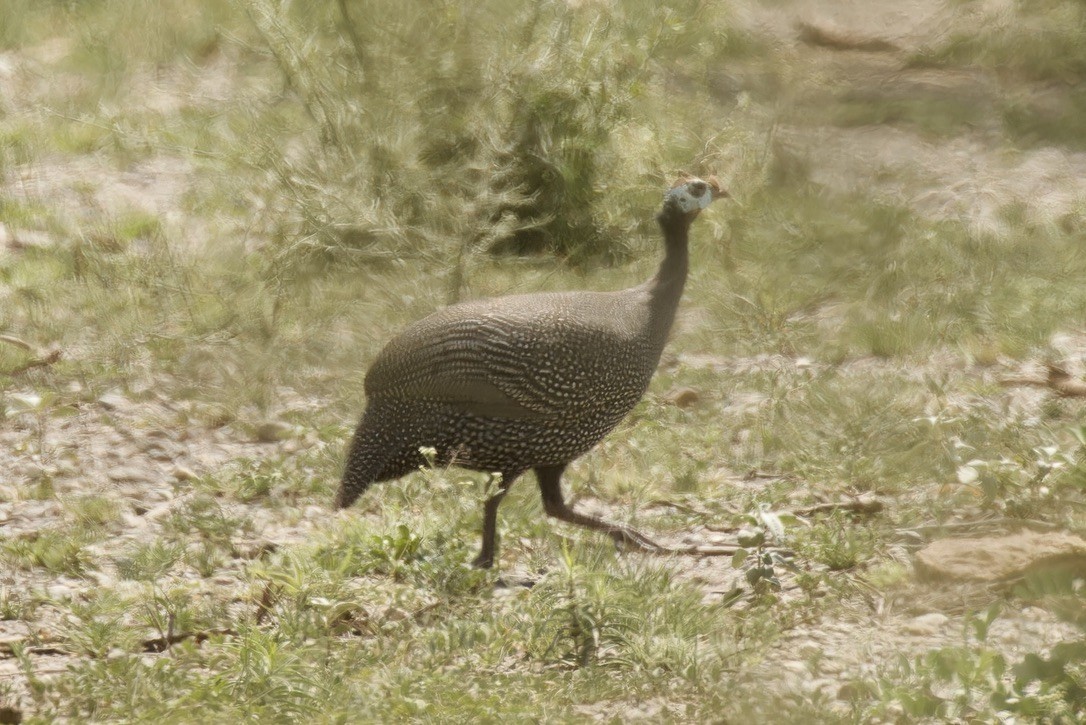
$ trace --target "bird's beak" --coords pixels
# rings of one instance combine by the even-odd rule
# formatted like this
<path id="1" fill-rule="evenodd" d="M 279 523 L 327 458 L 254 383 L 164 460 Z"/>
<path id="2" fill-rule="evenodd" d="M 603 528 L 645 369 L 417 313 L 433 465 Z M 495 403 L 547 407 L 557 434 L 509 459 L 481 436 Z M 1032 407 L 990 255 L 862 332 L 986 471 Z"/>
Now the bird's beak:
<path id="1" fill-rule="evenodd" d="M 722 187 L 716 176 L 711 176 L 706 180 L 709 186 L 713 201 L 723 198 L 730 198 L 730 195 L 728 191 Z"/>

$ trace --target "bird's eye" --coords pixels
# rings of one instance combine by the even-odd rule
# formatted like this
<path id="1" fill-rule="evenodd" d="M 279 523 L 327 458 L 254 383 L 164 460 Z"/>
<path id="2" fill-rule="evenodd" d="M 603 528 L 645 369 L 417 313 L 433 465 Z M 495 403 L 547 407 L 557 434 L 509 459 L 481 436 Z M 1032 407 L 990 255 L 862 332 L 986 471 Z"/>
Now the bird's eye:
<path id="1" fill-rule="evenodd" d="M 688 187 L 691 193 L 696 197 L 702 196 L 707 191 L 707 183 L 699 180 L 700 181 L 691 182 Z"/>

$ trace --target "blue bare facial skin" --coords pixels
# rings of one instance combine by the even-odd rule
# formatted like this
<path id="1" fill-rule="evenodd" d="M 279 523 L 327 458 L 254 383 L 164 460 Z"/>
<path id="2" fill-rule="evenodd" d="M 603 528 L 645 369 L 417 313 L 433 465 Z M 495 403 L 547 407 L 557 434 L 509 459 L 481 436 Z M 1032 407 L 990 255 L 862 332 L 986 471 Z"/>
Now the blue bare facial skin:
<path id="1" fill-rule="evenodd" d="M 707 182 L 697 178 L 689 178 L 667 192 L 666 199 L 674 202 L 682 212 L 687 213 L 704 210 L 716 197 L 727 196 L 726 192 L 722 192 L 714 178 Z"/>

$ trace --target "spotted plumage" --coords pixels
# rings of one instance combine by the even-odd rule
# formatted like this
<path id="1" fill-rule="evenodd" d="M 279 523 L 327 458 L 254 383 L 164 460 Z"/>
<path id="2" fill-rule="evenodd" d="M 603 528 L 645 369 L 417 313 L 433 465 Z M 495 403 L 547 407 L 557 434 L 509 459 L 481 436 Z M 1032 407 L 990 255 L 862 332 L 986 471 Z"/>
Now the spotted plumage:
<path id="1" fill-rule="evenodd" d="M 686 179 L 671 189 L 657 218 L 665 237 L 666 255 L 656 275 L 645 284 L 623 291 L 526 294 L 468 302 L 444 308 L 409 326 L 380 352 L 365 378 L 368 406 L 354 434 L 337 499 L 338 507 L 350 506 L 371 484 L 400 477 L 424 464 L 420 448 L 435 448 L 438 462 L 502 474 L 501 488 L 484 509 L 483 545 L 476 566 L 491 566 L 496 550 L 496 511 L 503 494 L 518 476 L 530 469 L 536 472 L 547 513 L 560 519 L 607 532 L 618 541 L 646 548 L 656 546 L 636 531 L 576 513 L 565 505 L 560 490 L 560 475 L 567 464 L 592 448 L 629 413 L 645 392 L 664 347 L 688 271 L 687 234 L 690 223 L 713 198 L 727 195 L 714 180 Z"/>

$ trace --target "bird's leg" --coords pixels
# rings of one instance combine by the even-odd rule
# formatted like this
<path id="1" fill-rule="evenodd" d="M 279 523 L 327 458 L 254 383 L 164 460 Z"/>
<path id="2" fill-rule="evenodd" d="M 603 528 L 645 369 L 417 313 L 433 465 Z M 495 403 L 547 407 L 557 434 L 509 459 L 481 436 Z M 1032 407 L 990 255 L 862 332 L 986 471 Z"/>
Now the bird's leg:
<path id="1" fill-rule="evenodd" d="M 509 487 L 521 472 L 504 472 L 497 491 L 484 503 L 484 515 L 481 551 L 472 563 L 472 567 L 482 569 L 491 568 L 497 551 L 497 543 L 496 518 L 498 508 Z"/>
<path id="2" fill-rule="evenodd" d="M 667 551 L 666 547 L 661 546 L 634 529 L 602 520 L 594 517 L 578 513 L 567 506 L 562 496 L 560 479 L 565 467 L 564 466 L 539 467 L 535 469 L 540 488 L 545 511 L 549 515 L 560 520 L 607 533 L 617 544 L 647 552 L 659 553 Z"/>

